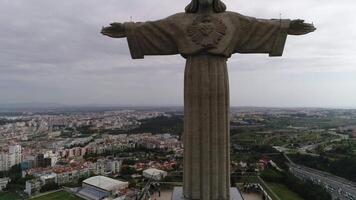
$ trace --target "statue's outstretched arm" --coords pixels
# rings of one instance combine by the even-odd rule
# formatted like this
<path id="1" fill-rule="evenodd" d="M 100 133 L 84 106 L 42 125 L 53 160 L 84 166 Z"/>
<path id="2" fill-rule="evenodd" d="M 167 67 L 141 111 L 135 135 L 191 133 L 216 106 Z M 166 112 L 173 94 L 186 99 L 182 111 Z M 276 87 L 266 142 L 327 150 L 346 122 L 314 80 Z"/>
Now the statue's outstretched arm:
<path id="1" fill-rule="evenodd" d="M 129 46 L 131 55 L 133 59 L 142 59 L 146 55 L 170 55 L 179 54 L 178 49 L 174 39 L 172 39 L 174 34 L 174 29 L 172 32 L 172 23 L 170 19 L 162 19 L 162 20 L 143 22 L 111 23 L 110 26 L 103 27 L 101 31 L 102 34 L 113 38 L 127 38 L 128 46 Z"/>
<path id="2" fill-rule="evenodd" d="M 296 20 L 291 21 L 290 26 L 288 30 L 288 34 L 291 35 L 304 35 L 315 31 L 316 29 L 314 25 L 309 23 L 304 23 L 304 20 L 298 19 Z"/>
<path id="3" fill-rule="evenodd" d="M 126 37 L 126 33 L 124 25 L 121 23 L 111 23 L 110 26 L 104 27 L 102 28 L 101 33 L 104 35 L 114 38 L 122 38 Z"/>

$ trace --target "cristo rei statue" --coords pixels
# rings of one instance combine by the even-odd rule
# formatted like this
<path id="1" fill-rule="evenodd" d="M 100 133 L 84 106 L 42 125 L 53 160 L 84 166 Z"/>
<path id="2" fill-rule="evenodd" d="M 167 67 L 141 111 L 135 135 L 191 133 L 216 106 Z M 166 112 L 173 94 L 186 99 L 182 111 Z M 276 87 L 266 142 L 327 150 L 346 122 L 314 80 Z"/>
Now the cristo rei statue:
<path id="1" fill-rule="evenodd" d="M 315 27 L 311 24 L 306 23 L 302 20 L 274 19 L 268 20 L 248 17 L 235 12 L 226 11 L 226 5 L 220 0 L 192 0 L 183 13 L 178 13 L 161 20 L 145 22 L 112 23 L 107 27 L 103 27 L 101 33 L 107 36 L 115 38 L 127 38 L 129 48 L 133 59 L 142 59 L 146 55 L 172 55 L 179 54 L 186 59 L 184 87 L 184 167 L 183 190 L 176 189 L 181 197 L 185 199 L 220 200 L 226 200 L 235 198 L 230 193 L 230 157 L 229 120 L 229 85 L 227 67 L 227 60 L 235 53 L 264 53 L 270 56 L 282 56 L 287 35 L 301 35 L 316 31 Z"/>

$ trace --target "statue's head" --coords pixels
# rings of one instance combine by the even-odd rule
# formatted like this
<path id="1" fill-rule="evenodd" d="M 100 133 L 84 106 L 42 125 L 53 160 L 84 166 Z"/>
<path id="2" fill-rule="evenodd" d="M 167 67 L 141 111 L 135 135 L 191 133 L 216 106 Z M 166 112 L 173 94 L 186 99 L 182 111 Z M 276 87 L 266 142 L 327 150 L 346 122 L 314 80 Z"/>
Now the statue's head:
<path id="1" fill-rule="evenodd" d="M 212 7 L 212 10 L 217 13 L 224 12 L 226 9 L 226 7 L 224 3 L 220 0 L 192 0 L 191 2 L 185 9 L 187 13 L 196 13 L 200 10 L 198 9 L 203 7 L 207 8 L 208 7 Z"/>

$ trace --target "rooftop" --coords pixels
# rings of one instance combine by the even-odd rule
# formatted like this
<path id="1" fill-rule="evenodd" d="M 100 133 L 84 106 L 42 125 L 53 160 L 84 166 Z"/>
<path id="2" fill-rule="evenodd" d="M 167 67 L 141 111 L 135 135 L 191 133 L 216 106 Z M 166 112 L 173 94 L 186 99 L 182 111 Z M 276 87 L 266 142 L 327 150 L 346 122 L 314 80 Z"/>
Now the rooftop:
<path id="1" fill-rule="evenodd" d="M 83 183 L 99 188 L 107 191 L 111 191 L 117 189 L 117 188 L 121 188 L 126 185 L 128 185 L 128 182 L 125 182 L 117 180 L 103 176 L 94 176 L 83 181 Z"/>
<path id="2" fill-rule="evenodd" d="M 155 175 L 158 175 L 162 173 L 165 173 L 165 171 L 153 168 L 149 168 L 149 169 L 144 170 L 144 173 Z"/>

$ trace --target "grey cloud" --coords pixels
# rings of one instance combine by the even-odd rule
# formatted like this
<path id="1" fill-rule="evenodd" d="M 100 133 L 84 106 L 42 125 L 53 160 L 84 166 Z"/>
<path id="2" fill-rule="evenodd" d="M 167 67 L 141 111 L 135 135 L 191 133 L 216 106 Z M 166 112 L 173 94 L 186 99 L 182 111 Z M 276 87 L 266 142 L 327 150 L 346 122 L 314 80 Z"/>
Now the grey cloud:
<path id="1" fill-rule="evenodd" d="M 99 33 L 101 27 L 115 21 L 129 21 L 131 17 L 135 21 L 153 20 L 165 17 L 176 12 L 181 12 L 189 1 L 135 0 L 68 0 L 64 1 L 46 0 L 1 0 L 0 8 L 0 103 L 17 102 L 53 102 L 71 104 L 105 103 L 110 104 L 165 104 L 182 104 L 184 63 L 184 59 L 179 56 L 161 57 L 148 57 L 143 60 L 131 60 L 126 41 L 121 39 L 116 40 L 103 37 Z M 226 0 L 229 9 L 244 14 L 264 18 L 278 18 L 281 12 L 283 18 L 303 18 L 317 25 L 318 31 L 308 36 L 288 38 L 284 56 L 280 58 L 269 58 L 265 55 L 234 55 L 229 62 L 232 101 L 232 105 L 280 105 L 299 106 L 303 105 L 326 106 L 355 106 L 356 94 L 349 91 L 356 88 L 356 69 L 356 60 L 353 55 L 356 50 L 356 28 L 354 23 L 356 4 L 353 0 L 332 1 L 306 0 L 295 1 L 287 0 L 266 1 L 262 0 Z M 332 99 L 327 91 L 333 91 L 336 95 Z"/>

